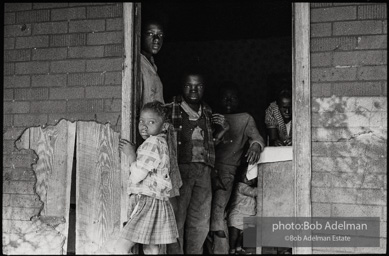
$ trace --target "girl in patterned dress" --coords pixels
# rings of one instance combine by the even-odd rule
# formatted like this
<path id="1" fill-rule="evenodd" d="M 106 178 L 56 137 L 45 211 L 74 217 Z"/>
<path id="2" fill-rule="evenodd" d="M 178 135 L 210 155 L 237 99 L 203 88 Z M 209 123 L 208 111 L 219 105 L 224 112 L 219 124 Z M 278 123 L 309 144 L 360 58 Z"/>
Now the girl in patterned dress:
<path id="1" fill-rule="evenodd" d="M 145 141 L 140 145 L 135 155 L 135 145 L 132 143 L 123 139 L 120 142 L 120 148 L 124 154 L 128 155 L 131 163 L 129 168 L 130 176 L 130 181 L 128 189 L 129 194 L 136 197 L 136 205 L 129 214 L 129 220 L 121 232 L 119 238 L 114 246 L 115 253 L 122 254 L 127 254 L 136 243 L 147 244 L 148 252 L 154 254 L 158 254 L 158 245 L 173 243 L 177 241 L 178 233 L 176 222 L 172 206 L 169 200 L 170 195 L 172 191 L 172 182 L 169 174 L 170 168 L 169 150 L 166 138 L 166 133 L 169 127 L 166 117 L 166 111 L 161 102 L 153 101 L 144 105 L 141 111 L 138 129 L 140 134 Z"/>

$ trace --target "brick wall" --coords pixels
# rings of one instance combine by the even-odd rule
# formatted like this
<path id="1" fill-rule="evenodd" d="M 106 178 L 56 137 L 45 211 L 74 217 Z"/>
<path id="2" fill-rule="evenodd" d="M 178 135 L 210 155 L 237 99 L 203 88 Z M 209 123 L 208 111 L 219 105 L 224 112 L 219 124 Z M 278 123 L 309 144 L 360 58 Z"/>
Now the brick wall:
<path id="1" fill-rule="evenodd" d="M 381 217 L 381 248 L 314 248 L 313 253 L 386 253 L 387 195 L 387 55 L 387 20 L 386 3 L 311 3 L 311 67 L 312 103 L 312 216 L 357 217 Z"/>
<path id="2" fill-rule="evenodd" d="M 32 216 L 38 213 L 42 205 L 34 192 L 35 177 L 31 166 L 36 160 L 36 155 L 26 151 L 18 152 L 14 147 L 14 142 L 27 127 L 41 125 L 55 125 L 62 117 L 71 120 L 95 120 L 102 123 L 110 122 L 116 131 L 120 131 L 121 97 L 121 78 L 123 47 L 123 24 L 122 3 L 6 3 L 4 11 L 4 73 L 3 170 L 3 233 L 23 227 Z"/>

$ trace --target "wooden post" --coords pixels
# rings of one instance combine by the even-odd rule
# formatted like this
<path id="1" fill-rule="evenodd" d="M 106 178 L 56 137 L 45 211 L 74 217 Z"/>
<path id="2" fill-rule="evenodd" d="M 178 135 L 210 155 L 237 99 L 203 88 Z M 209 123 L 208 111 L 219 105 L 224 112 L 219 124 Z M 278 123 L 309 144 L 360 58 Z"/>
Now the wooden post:
<path id="1" fill-rule="evenodd" d="M 122 76 L 122 109 L 121 138 L 134 141 L 133 134 L 133 121 L 136 119 L 133 115 L 134 98 L 133 91 L 134 91 L 133 74 L 134 67 L 133 62 L 134 54 L 133 50 L 134 42 L 134 3 L 123 3 L 124 36 L 124 54 L 125 52 Z M 121 184 L 121 226 L 127 219 L 128 196 L 127 191 L 128 180 L 129 174 L 125 171 L 129 165 L 129 160 L 125 155 L 121 154 L 121 175 L 122 179 Z"/>
<path id="2" fill-rule="evenodd" d="M 311 125 L 311 96 L 310 73 L 310 3 L 293 3 L 293 33 L 293 73 L 294 77 L 292 90 L 293 102 L 293 148 L 294 178 L 294 188 L 295 194 L 294 201 L 294 216 L 299 217 L 311 217 Z M 293 247 L 293 254 L 312 254 L 312 247 Z"/>

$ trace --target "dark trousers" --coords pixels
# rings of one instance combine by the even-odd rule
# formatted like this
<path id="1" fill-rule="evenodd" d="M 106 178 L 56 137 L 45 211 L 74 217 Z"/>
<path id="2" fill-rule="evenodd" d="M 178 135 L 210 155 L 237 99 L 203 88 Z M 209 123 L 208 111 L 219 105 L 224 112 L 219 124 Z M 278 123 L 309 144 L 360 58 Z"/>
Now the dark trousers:
<path id="1" fill-rule="evenodd" d="M 180 190 L 180 195 L 175 197 L 176 203 L 172 208 L 176 210 L 175 213 L 179 235 L 178 243 L 166 245 L 168 254 L 202 254 L 204 242 L 209 231 L 211 208 L 212 193 L 211 182 L 211 167 L 208 166 L 202 163 L 191 163 L 189 164 L 180 164 L 179 167 L 183 184 Z"/>

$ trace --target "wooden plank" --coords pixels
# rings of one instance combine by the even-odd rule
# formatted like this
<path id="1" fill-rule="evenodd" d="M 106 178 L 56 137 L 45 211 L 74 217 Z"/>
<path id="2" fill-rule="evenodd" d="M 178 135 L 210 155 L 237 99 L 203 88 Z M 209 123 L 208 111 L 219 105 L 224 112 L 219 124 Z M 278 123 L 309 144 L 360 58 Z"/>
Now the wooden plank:
<path id="1" fill-rule="evenodd" d="M 120 230 L 121 226 L 120 216 L 121 174 L 119 160 L 119 133 L 114 132 L 109 123 L 104 125 L 94 122 L 89 122 L 77 121 L 77 138 L 76 157 L 77 161 L 76 188 L 76 254 L 91 254 L 99 249 L 104 242 Z"/>
<path id="2" fill-rule="evenodd" d="M 293 103 L 293 153 L 295 194 L 294 198 L 295 206 L 295 211 L 294 215 L 297 217 L 311 217 L 311 124 L 311 100 L 310 69 L 310 3 L 293 3 L 294 20 L 293 29 L 293 72 L 294 76 L 292 89 Z M 312 247 L 293 247 L 293 254 L 312 254 Z"/>
<path id="3" fill-rule="evenodd" d="M 256 216 L 261 217 L 294 217 L 294 184 L 292 181 L 294 180 L 293 163 L 292 161 L 284 161 L 282 162 L 263 163 L 258 166 L 258 179 L 257 212 Z M 257 246 L 256 250 L 257 255 L 262 253 L 262 247 Z M 264 245 L 267 247 L 276 245 Z M 261 234 L 264 236 L 267 234 Z"/>
<path id="4" fill-rule="evenodd" d="M 19 149 L 24 148 L 27 144 L 30 149 L 34 150 L 38 157 L 37 163 L 33 166 L 37 178 L 36 185 L 36 192 L 44 204 L 40 214 L 41 216 L 60 217 L 64 217 L 66 222 L 57 226 L 56 229 L 60 232 L 67 238 L 68 236 L 69 214 L 70 197 L 71 175 L 74 150 L 75 136 L 75 124 L 63 119 L 55 126 L 49 126 L 43 129 L 40 127 L 32 127 L 26 130 L 22 135 L 20 139 L 16 144 Z M 66 238 L 63 250 L 66 255 L 67 242 Z M 29 143 L 25 142 L 29 139 Z"/>
<path id="5" fill-rule="evenodd" d="M 133 133 L 133 120 L 135 120 L 136 116 L 134 116 L 133 73 L 133 56 L 134 34 L 133 30 L 134 24 L 134 3 L 123 3 L 124 36 L 124 46 L 125 52 L 122 76 L 122 115 L 121 134 L 121 138 L 134 141 Z M 125 155 L 121 155 L 121 173 L 122 177 L 121 181 L 121 197 L 120 201 L 121 207 L 120 211 L 121 215 L 120 222 L 124 223 L 127 219 L 128 193 L 127 195 L 128 177 L 128 173 L 125 172 L 126 166 L 129 166 L 129 160 Z"/>
<path id="6" fill-rule="evenodd" d="M 262 164 L 263 184 L 263 194 L 262 217 L 293 217 L 294 213 L 294 184 L 292 181 L 294 180 L 293 163 L 292 161 L 286 161 L 280 162 L 268 163 Z"/>

